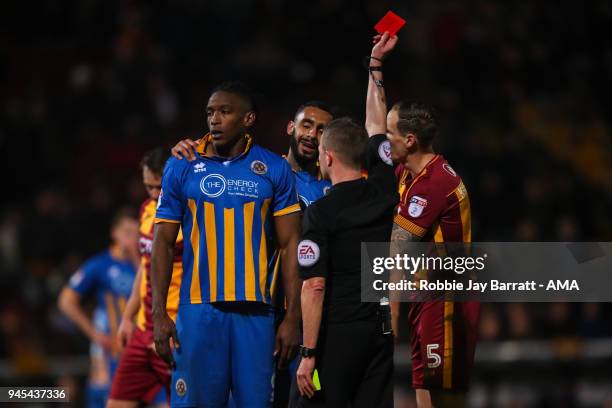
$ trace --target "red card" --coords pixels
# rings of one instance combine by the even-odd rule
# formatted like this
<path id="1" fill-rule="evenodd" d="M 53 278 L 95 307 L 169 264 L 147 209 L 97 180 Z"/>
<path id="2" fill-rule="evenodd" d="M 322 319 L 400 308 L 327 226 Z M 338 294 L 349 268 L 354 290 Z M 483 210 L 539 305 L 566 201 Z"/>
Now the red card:
<path id="1" fill-rule="evenodd" d="M 405 25 L 406 21 L 402 18 L 396 14 L 389 10 L 383 17 L 374 27 L 379 34 L 383 34 L 387 30 L 392 37 Z"/>

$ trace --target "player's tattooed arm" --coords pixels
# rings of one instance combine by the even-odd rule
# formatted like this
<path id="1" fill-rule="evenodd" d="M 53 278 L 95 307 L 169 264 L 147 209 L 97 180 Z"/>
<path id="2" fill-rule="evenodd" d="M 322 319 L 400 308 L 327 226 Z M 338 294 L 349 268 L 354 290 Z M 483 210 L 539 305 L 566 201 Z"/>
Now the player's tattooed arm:
<path id="1" fill-rule="evenodd" d="M 411 242 L 418 242 L 422 239 L 417 235 L 411 233 L 400 226 L 394 223 L 392 228 L 390 248 L 390 256 L 394 258 L 397 255 L 402 255 L 408 252 L 409 247 Z M 394 335 L 397 336 L 399 331 L 399 300 L 400 302 L 399 295 L 395 291 L 391 292 L 390 304 L 392 320 L 392 327 Z M 396 269 L 390 271 L 389 281 L 395 283 L 399 283 L 405 276 L 404 271 Z"/>
<path id="2" fill-rule="evenodd" d="M 388 33 L 382 35 L 378 35 L 373 38 L 374 45 L 371 52 L 371 57 L 369 61 L 370 68 L 366 103 L 366 122 L 365 126 L 369 136 L 386 133 L 386 124 L 387 108 L 385 92 L 383 85 L 382 61 L 393 49 L 398 40 L 397 36 L 390 37 Z"/>
<path id="3" fill-rule="evenodd" d="M 392 246 L 395 242 L 397 245 L 397 250 L 406 250 L 408 243 L 413 242 L 417 242 L 421 241 L 421 237 L 417 235 L 411 233 L 394 222 L 392 229 L 391 240 Z M 399 253 L 404 253 L 402 252 L 396 252 Z"/>
<path id="4" fill-rule="evenodd" d="M 409 247 L 411 242 L 417 242 L 421 240 L 419 236 L 411 233 L 397 224 L 394 223 L 392 229 L 390 247 L 390 256 L 394 258 L 398 255 L 401 256 L 408 252 Z M 393 269 L 390 274 L 390 282 L 398 282 L 405 277 L 402 270 Z"/>

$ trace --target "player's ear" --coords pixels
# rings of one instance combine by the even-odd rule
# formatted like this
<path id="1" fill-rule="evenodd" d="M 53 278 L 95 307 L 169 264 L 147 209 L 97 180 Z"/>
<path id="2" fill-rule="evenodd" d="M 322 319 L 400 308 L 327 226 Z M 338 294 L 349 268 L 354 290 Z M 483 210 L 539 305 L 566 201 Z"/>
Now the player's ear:
<path id="1" fill-rule="evenodd" d="M 256 115 L 255 112 L 251 111 L 250 111 L 246 113 L 244 117 L 244 124 L 246 128 L 253 126 L 253 123 L 254 125 L 256 119 Z"/>
<path id="2" fill-rule="evenodd" d="M 287 125 L 287 135 L 289 135 L 291 136 L 295 130 L 295 122 L 293 121 L 289 121 Z"/>
<path id="3" fill-rule="evenodd" d="M 416 135 L 412 133 L 408 133 L 405 138 L 405 145 L 408 150 L 412 149 L 417 146 L 416 145 L 417 140 Z"/>

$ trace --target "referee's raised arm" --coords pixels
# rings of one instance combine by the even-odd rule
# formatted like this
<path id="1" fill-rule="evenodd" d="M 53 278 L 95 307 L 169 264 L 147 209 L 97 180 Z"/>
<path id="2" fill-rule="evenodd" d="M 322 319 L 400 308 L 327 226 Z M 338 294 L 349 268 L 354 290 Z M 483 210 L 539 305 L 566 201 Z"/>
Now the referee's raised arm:
<path id="1" fill-rule="evenodd" d="M 385 93 L 383 85 L 383 78 L 382 69 L 383 61 L 396 45 L 398 38 L 397 36 L 390 36 L 387 31 L 382 35 L 375 36 L 373 40 L 374 45 L 372 49 L 368 67 L 369 73 L 368 87 L 366 105 L 366 121 L 365 126 L 369 136 L 386 133 L 387 106 Z"/>
<path id="2" fill-rule="evenodd" d="M 365 169 L 368 174 L 368 180 L 386 193 L 391 194 L 396 194 L 397 186 L 391 154 L 391 146 L 387 138 L 387 105 L 383 82 L 382 65 L 385 58 L 393 49 L 398 40 L 398 36 L 391 37 L 388 32 L 374 37 L 371 54 L 368 58 L 369 65 L 368 69 L 369 73 L 366 107 L 366 120 L 365 127 L 370 139 L 365 164 Z"/>

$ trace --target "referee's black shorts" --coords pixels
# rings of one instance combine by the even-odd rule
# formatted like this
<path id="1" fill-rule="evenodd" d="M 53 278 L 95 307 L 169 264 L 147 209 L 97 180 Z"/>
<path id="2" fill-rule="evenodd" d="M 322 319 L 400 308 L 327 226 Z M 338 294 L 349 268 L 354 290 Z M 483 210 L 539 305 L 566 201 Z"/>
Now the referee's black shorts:
<path id="1" fill-rule="evenodd" d="M 355 321 L 346 323 L 330 323 L 322 326 L 318 344 L 316 367 L 319 373 L 321 388 L 311 400 L 303 396 L 297 406 L 301 407 L 366 408 L 393 408 L 393 336 L 389 334 L 383 335 L 380 321 Z"/>

